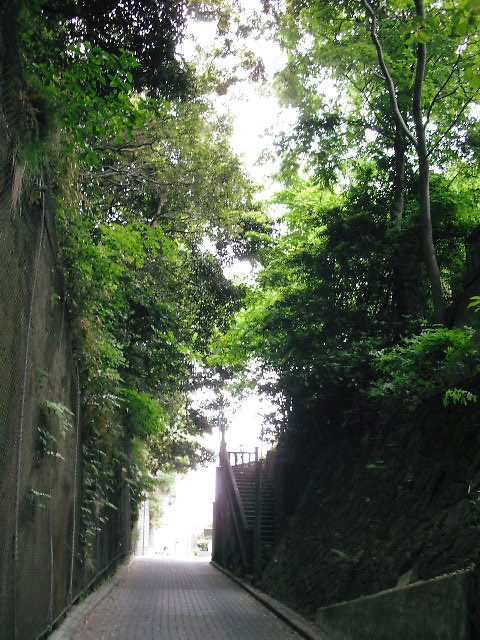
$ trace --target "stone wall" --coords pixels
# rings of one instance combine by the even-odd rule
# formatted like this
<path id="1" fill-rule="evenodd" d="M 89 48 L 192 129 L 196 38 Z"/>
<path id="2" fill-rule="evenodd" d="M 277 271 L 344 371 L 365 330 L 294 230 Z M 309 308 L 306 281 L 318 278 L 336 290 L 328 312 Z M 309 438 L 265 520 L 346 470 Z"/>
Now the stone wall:
<path id="1" fill-rule="evenodd" d="M 479 515 L 480 465 L 480 410 L 478 405 L 443 407 L 442 397 L 435 397 L 415 414 L 405 412 L 392 416 L 390 424 L 380 429 L 347 426 L 324 441 L 310 472 L 310 480 L 262 578 L 261 588 L 306 615 L 314 616 L 318 608 L 376 593 L 397 586 L 465 569 L 478 561 L 480 545 Z"/>

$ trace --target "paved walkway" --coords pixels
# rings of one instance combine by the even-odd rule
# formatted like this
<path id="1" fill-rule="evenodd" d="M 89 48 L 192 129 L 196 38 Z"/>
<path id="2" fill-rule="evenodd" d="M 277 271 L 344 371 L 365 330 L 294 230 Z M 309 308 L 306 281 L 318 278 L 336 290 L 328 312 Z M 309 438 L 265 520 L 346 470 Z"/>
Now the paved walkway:
<path id="1" fill-rule="evenodd" d="M 201 560 L 183 560 L 160 557 L 135 559 L 124 572 L 117 583 L 86 617 L 70 621 L 68 617 L 60 628 L 63 636 L 75 640 L 102 640 L 106 639 L 125 640 L 279 640 L 300 638 L 300 636 L 239 586 L 208 563 Z"/>

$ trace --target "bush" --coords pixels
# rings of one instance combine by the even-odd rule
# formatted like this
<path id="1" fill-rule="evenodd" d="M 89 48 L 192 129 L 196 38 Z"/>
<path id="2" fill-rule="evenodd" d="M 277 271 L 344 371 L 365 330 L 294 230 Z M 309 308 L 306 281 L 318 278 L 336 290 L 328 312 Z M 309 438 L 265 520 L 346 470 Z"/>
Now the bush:
<path id="1" fill-rule="evenodd" d="M 454 387 L 479 372 L 478 353 L 478 336 L 475 331 L 469 328 L 455 329 L 427 329 L 403 341 L 401 345 L 374 353 L 373 367 L 380 376 L 370 388 L 369 393 L 371 397 L 396 399 L 404 404 L 406 400 L 411 410 L 427 399 L 439 393 L 456 402 L 456 395 L 450 387 Z"/>

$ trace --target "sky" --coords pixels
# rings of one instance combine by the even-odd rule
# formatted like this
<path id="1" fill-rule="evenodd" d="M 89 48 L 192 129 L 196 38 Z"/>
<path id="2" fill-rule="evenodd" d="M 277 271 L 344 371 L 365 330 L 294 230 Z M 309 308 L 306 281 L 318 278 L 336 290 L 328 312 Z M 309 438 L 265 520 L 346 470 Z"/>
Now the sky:
<path id="1" fill-rule="evenodd" d="M 259 84 L 241 83 L 233 86 L 225 96 L 214 96 L 213 101 L 214 108 L 221 114 L 230 114 L 233 125 L 232 148 L 243 160 L 245 168 L 254 182 L 264 187 L 263 198 L 271 197 L 278 186 L 269 175 L 276 169 L 274 164 L 261 165 L 256 162 L 263 150 L 273 145 L 273 129 L 278 132 L 283 126 L 288 128 L 294 120 L 292 110 L 281 109 L 275 97 L 268 94 Z M 173 545 L 181 555 L 186 549 L 186 541 L 194 534 L 211 525 L 215 492 L 215 465 L 189 472 L 186 476 L 178 478 L 175 489 L 176 499 L 167 507 L 162 520 L 164 526 L 156 544 L 163 547 L 163 540 L 169 540 L 170 551 L 174 552 Z M 273 407 L 267 400 L 253 393 L 237 404 L 235 411 L 227 414 L 228 429 L 226 435 L 227 449 L 253 451 L 258 445 L 260 454 L 265 454 L 268 446 L 260 440 L 262 415 L 271 411 Z M 188 60 L 196 57 L 195 42 L 205 49 L 214 45 L 215 35 L 215 25 L 208 23 L 191 24 L 181 52 Z M 278 44 L 260 38 L 250 43 L 255 52 L 262 57 L 269 78 L 282 67 L 285 61 Z M 227 277 L 246 279 L 251 275 L 251 264 L 238 262 L 226 271 Z M 219 451 L 220 437 L 218 429 L 214 429 L 212 434 L 204 436 L 203 444 L 215 451 Z M 255 0 L 246 0 L 243 5 L 260 9 L 260 3 Z"/>
<path id="2" fill-rule="evenodd" d="M 218 113 L 231 115 L 233 119 L 233 135 L 231 141 L 232 149 L 243 159 L 246 170 L 257 184 L 261 184 L 269 195 L 273 194 L 272 187 L 277 188 L 270 177 L 276 166 L 272 163 L 262 166 L 256 162 L 264 149 L 272 147 L 273 137 L 283 127 L 289 128 L 294 122 L 294 110 L 280 107 L 272 90 L 268 90 L 262 83 L 238 82 L 230 87 L 226 95 L 212 97 L 213 106 Z M 199 61 L 199 52 L 194 48 L 197 44 L 203 52 L 212 49 L 216 44 L 216 25 L 212 23 L 191 21 L 181 51 L 187 60 Z M 241 41 L 264 61 L 267 86 L 272 79 L 275 73 L 282 69 L 286 62 L 286 57 L 276 42 L 265 37 L 251 37 Z M 242 0 L 242 8 L 247 11 L 253 9 L 261 12 L 261 2 L 257 0 Z M 229 68 L 229 62 L 225 61 L 225 69 Z"/>

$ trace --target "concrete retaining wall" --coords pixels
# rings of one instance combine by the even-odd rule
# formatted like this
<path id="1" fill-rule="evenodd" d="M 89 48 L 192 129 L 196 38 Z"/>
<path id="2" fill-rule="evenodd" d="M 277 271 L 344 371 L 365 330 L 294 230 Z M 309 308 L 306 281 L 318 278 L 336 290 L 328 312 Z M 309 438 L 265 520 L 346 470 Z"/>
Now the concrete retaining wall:
<path id="1" fill-rule="evenodd" d="M 479 637 L 474 629 L 478 595 L 476 587 L 476 577 L 472 570 L 466 570 L 427 581 L 416 582 L 406 586 L 394 588 L 354 600 L 318 609 L 316 616 L 316 625 L 333 640 L 472 640 Z"/>

